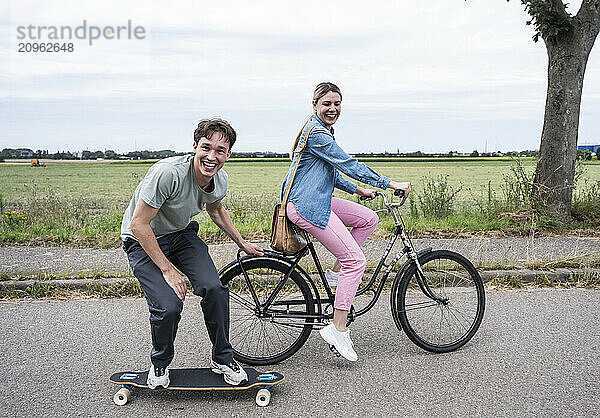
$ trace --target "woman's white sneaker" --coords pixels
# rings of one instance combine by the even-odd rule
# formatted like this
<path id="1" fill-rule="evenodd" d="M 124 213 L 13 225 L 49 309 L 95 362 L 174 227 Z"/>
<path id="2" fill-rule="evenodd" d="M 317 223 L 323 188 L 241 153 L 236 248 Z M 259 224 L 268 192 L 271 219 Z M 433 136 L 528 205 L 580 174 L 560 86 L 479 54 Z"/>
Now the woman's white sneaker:
<path id="1" fill-rule="evenodd" d="M 326 279 L 330 287 L 336 287 L 338 284 L 339 274 L 341 273 L 328 269 L 327 269 L 325 273 Z"/>
<path id="2" fill-rule="evenodd" d="M 320 330 L 319 332 L 321 336 L 326 342 L 335 347 L 339 354 L 350 361 L 357 361 L 358 356 L 353 347 L 353 344 L 350 338 L 350 331 L 341 332 L 336 329 L 333 323 Z"/>

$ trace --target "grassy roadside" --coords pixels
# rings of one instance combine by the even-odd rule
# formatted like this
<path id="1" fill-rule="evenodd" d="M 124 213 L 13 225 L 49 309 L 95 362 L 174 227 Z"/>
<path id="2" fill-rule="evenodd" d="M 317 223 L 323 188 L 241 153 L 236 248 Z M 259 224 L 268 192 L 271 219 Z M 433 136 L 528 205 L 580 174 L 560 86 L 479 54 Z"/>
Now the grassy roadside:
<path id="1" fill-rule="evenodd" d="M 12 277 L 4 272 L 0 277 L 0 301 L 38 300 L 55 299 L 61 300 L 99 298 L 144 297 L 139 284 L 130 271 L 118 273 L 95 270 L 80 272 L 74 275 L 66 273 L 56 274 L 41 273 L 33 275 L 19 275 Z M 600 288 L 600 252 L 576 257 L 540 262 L 531 262 L 521 266 L 503 263 L 483 263 L 476 266 L 483 278 L 488 291 L 502 290 L 514 290 L 532 288 Z M 9 285 L 19 281 L 28 285 L 18 287 Z M 374 269 L 374 264 L 369 264 L 366 271 L 371 274 Z M 366 274 L 362 285 L 367 285 L 370 274 Z M 390 290 L 392 282 L 391 278 L 386 285 L 386 290 Z M 190 284 L 188 286 L 188 295 L 192 296 Z M 69 282 L 81 282 L 72 286 Z M 317 287 L 321 288 L 321 284 L 317 281 Z M 309 268 L 308 273 L 314 274 Z M 122 279 L 115 282 L 115 278 Z"/>
<path id="2" fill-rule="evenodd" d="M 4 287 L 0 287 L 0 301 L 52 300 L 124 298 L 128 297 L 141 298 L 143 294 L 137 280 L 130 278 L 122 282 L 106 284 L 101 281 L 92 281 L 83 288 L 72 288 L 64 286 L 58 286 L 51 281 L 39 282 L 34 283 L 24 289 L 19 289 Z M 509 274 L 502 274 L 485 283 L 486 291 L 494 291 L 515 290 L 533 288 L 581 288 L 600 289 L 600 270 L 589 270 L 570 274 L 566 279 L 554 279 L 547 273 L 541 272 L 531 280 L 524 280 Z M 192 291 L 188 290 L 188 296 L 193 297 Z M 385 288 L 389 291 L 390 285 Z"/>
<path id="3" fill-rule="evenodd" d="M 578 165 L 578 180 L 573 199 L 573 219 L 565 224 L 544 213 L 543 205 L 534 203 L 529 192 L 532 173 L 536 163 L 532 160 L 501 160 L 446 161 L 374 161 L 369 165 L 392 178 L 410 180 L 415 188 L 402 211 L 409 234 L 414 237 L 520 236 L 565 234 L 600 236 L 600 162 L 595 160 Z M 0 186 L 0 245 L 57 245 L 94 248 L 114 248 L 120 245 L 120 226 L 123 212 L 133 191 L 151 164 L 116 164 L 72 163 L 51 165 L 43 168 L 0 166 L 3 182 Z M 280 183 L 289 165 L 287 161 L 239 161 L 226 166 L 230 179 L 231 190 L 223 202 L 238 229 L 248 241 L 266 241 L 269 236 L 273 206 L 277 202 Z M 208 244 L 228 241 L 226 235 L 215 226 L 204 212 L 194 218 L 200 223 L 200 235 Z M 380 212 L 380 223 L 374 237 L 382 238 L 395 229 L 391 217 Z M 373 209 L 381 209 L 381 202 L 377 200 L 364 204 Z M 358 201 L 357 197 L 338 192 L 338 196 Z"/>

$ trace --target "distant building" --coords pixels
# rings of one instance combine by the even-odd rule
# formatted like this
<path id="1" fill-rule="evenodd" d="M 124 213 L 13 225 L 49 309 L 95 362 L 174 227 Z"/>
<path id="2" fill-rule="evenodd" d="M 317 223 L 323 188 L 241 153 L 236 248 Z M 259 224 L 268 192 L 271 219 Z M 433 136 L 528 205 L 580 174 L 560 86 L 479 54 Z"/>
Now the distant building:
<path id="1" fill-rule="evenodd" d="M 599 148 L 600 148 L 600 145 L 578 145 L 578 150 L 588 150 L 592 152 L 593 153 L 597 153 Z"/>

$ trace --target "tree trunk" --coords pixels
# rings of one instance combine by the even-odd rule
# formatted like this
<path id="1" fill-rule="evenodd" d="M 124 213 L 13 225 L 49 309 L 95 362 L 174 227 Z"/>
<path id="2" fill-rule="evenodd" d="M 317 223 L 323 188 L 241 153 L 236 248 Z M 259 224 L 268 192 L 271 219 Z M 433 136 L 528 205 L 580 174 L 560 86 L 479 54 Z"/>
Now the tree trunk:
<path id="1" fill-rule="evenodd" d="M 546 0 L 551 9 L 540 9 L 538 3 L 535 9 L 530 8 L 529 13 L 551 12 L 540 22 L 541 15 L 535 15 L 536 22 L 546 29 L 539 32 L 546 45 L 548 56 L 548 85 L 544 121 L 541 139 L 539 159 L 533 181 L 533 193 L 540 207 L 548 209 L 561 218 L 568 220 L 571 216 L 571 206 L 574 183 L 580 109 L 584 76 L 588 58 L 600 29 L 600 0 L 584 0 L 577 15 L 573 17 L 567 14 L 564 3 L 560 0 Z M 561 18 L 568 19 L 570 27 L 566 30 L 554 31 L 549 23 L 561 22 Z"/>
<path id="2" fill-rule="evenodd" d="M 563 36 L 559 40 L 546 40 L 548 56 L 548 85 L 544 121 L 541 139 L 539 159 L 535 172 L 533 190 L 536 200 L 541 207 L 549 209 L 561 218 L 569 220 L 571 213 L 571 206 L 575 169 L 581 97 L 585 70 L 589 53 L 582 43 L 582 37 L 575 27 L 571 33 Z"/>

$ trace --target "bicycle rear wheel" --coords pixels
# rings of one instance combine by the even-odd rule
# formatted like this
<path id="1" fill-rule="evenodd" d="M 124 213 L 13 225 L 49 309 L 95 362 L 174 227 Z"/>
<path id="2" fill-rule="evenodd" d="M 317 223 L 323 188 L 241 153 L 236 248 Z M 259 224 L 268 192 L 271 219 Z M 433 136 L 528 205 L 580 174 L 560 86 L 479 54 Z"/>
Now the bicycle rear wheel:
<path id="1" fill-rule="evenodd" d="M 298 351 L 308 338 L 312 330 L 312 319 L 310 315 L 314 314 L 314 302 L 308 285 L 298 272 L 294 271 L 274 297 L 273 302 L 265 309 L 265 303 L 274 293 L 281 280 L 290 269 L 289 265 L 279 260 L 259 257 L 241 261 L 249 281 L 249 285 L 239 264 L 235 264 L 221 275 L 221 282 L 229 287 L 230 317 L 230 340 L 237 360 L 250 365 L 268 365 L 280 362 L 288 358 Z"/>
<path id="2" fill-rule="evenodd" d="M 479 274 L 471 262 L 458 253 L 444 250 L 427 252 L 419 258 L 424 276 L 421 280 L 415 264 L 410 265 L 404 273 L 399 283 L 394 284 L 391 307 L 393 315 L 410 340 L 420 347 L 431 352 L 440 353 L 454 351 L 468 342 L 478 330 L 484 314 L 485 306 L 485 295 L 483 283 Z M 434 296 L 427 295 L 429 289 Z"/>

